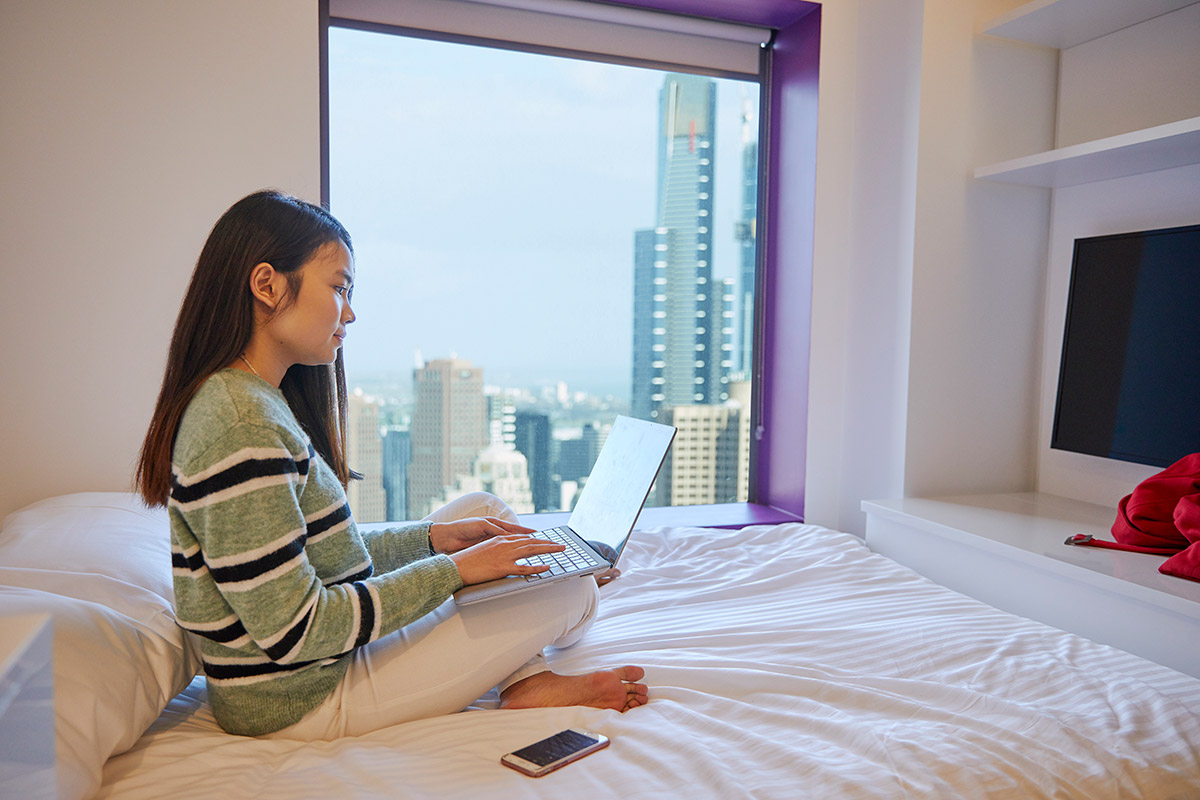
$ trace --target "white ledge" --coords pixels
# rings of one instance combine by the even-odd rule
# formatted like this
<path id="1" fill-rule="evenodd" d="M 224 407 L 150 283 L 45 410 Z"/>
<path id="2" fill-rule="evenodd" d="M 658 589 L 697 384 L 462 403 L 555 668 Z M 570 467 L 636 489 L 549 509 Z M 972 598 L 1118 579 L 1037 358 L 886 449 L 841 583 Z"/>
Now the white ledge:
<path id="1" fill-rule="evenodd" d="M 973 175 L 978 179 L 1051 188 L 1077 185 L 1200 163 L 1200 116 L 1154 127 L 1015 159 L 976 169 Z"/>
<path id="2" fill-rule="evenodd" d="M 1193 4 L 1198 0 L 1033 0 L 983 25 L 982 33 L 1062 49 L 1068 48 Z"/>

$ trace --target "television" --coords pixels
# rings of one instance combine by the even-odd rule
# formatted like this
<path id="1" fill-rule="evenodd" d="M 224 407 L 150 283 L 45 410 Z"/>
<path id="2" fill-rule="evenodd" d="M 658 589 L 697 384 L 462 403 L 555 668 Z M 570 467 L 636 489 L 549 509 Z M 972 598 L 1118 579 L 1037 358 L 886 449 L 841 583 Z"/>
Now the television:
<path id="1" fill-rule="evenodd" d="M 1051 448 L 1162 467 L 1200 449 L 1200 225 L 1077 239 L 1075 243 L 1060 366 Z"/>

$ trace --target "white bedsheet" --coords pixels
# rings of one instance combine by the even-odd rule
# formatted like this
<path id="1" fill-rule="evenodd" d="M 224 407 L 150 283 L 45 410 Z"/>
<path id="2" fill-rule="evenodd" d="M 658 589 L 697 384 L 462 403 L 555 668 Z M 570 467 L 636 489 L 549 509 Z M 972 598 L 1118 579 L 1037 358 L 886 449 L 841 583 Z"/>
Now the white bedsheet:
<path id="1" fill-rule="evenodd" d="M 623 560 L 624 576 L 603 590 L 602 617 L 579 645 L 551 655 L 556 671 L 576 672 L 625 663 L 645 665 L 652 701 L 626 714 L 590 709 L 478 710 L 402 725 L 360 738 L 309 744 L 228 736 L 215 725 L 199 680 L 175 700 L 133 749 L 107 762 L 100 798 L 494 797 L 881 798 L 1200 798 L 1200 681 L 1127 654 L 988 607 L 931 583 L 868 549 L 855 537 L 812 526 L 786 525 L 729 531 L 665 529 L 634 534 Z M 529 779 L 499 765 L 499 755 L 569 726 L 591 727 L 612 737 L 611 747 L 544 778 Z"/>

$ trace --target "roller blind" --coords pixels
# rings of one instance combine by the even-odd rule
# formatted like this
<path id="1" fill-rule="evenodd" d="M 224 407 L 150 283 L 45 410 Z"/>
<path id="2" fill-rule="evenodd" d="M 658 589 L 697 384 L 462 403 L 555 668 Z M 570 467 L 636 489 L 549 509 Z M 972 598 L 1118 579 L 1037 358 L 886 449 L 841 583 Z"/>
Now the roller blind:
<path id="1" fill-rule="evenodd" d="M 582 57 L 678 68 L 730 77 L 753 78 L 758 77 L 761 50 L 772 34 L 768 29 L 581 0 L 329 0 L 329 11 L 332 23 L 378 25 L 463 37 L 509 42 L 542 50 L 569 52 Z"/>

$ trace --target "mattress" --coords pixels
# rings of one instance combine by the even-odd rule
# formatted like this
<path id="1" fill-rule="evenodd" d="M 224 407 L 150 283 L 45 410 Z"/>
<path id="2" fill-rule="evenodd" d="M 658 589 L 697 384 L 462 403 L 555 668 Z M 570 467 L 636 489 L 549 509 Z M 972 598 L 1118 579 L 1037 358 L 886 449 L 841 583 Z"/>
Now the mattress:
<path id="1" fill-rule="evenodd" d="M 651 702 L 627 713 L 584 708 L 497 710 L 492 696 L 457 714 L 400 725 L 358 738 L 312 743 L 244 738 L 224 734 L 215 723 L 200 678 L 174 700 L 132 749 L 107 761 L 99 798 L 467 797 L 912 798 L 1200 798 L 1200 681 L 1118 650 L 989 607 L 931 582 L 868 549 L 857 537 L 814 526 L 789 524 L 728 531 L 675 527 L 634 533 L 622 560 L 623 577 L 602 589 L 602 616 L 577 646 L 548 653 L 554 670 L 572 674 L 626 663 L 646 667 Z M 528 778 L 500 765 L 500 755 L 568 727 L 585 727 L 609 735 L 612 746 L 540 779 Z"/>

